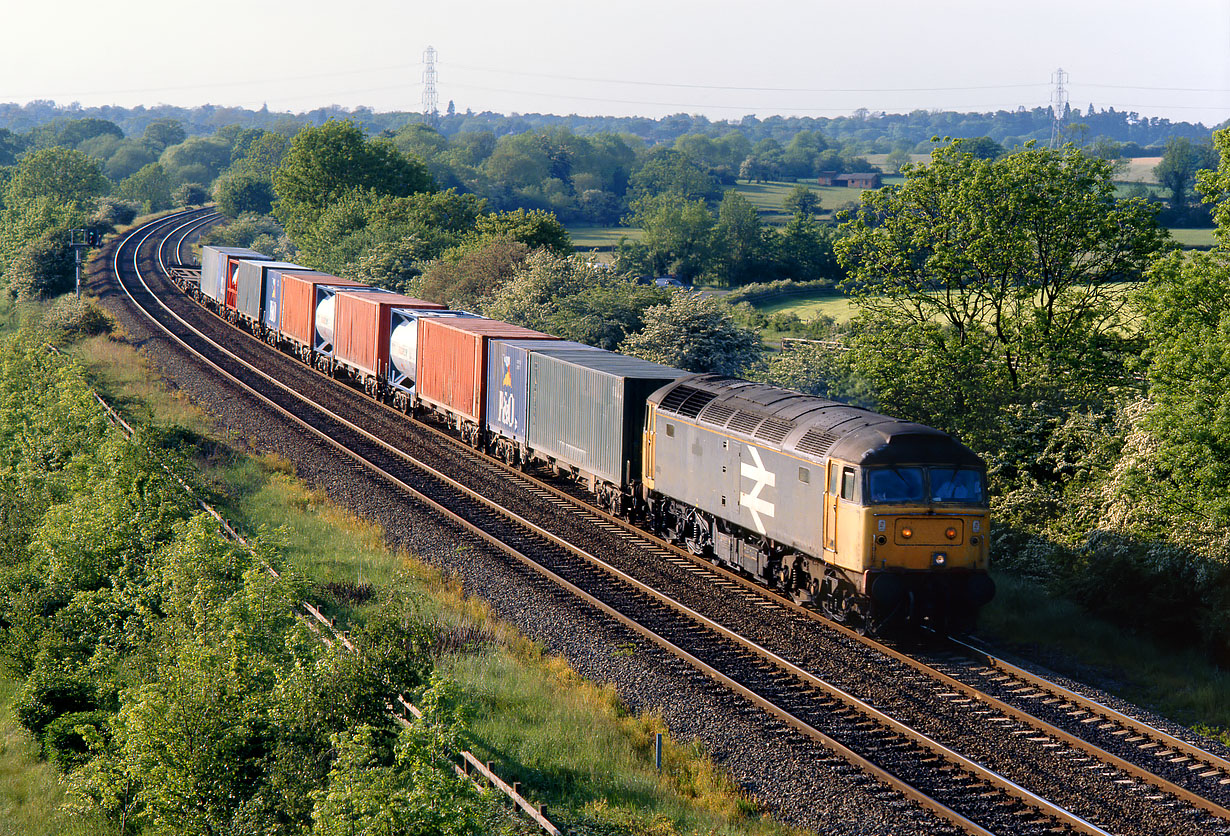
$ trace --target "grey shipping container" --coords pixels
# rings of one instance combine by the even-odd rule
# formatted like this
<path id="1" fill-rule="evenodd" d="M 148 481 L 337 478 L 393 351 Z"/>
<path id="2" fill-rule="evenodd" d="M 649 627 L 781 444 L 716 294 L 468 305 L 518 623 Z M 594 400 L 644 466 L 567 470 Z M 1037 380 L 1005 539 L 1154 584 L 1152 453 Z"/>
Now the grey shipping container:
<path id="1" fill-rule="evenodd" d="M 228 257 L 237 257 L 247 259 L 268 260 L 268 256 L 248 248 L 201 246 L 201 268 L 200 291 L 202 295 L 220 303 L 224 300 L 226 286 Z"/>
<path id="2" fill-rule="evenodd" d="M 520 340 L 491 340 L 488 344 L 486 429 L 491 433 L 513 439 L 521 444 L 527 441 L 529 390 L 529 352 L 543 350 L 551 353 L 601 350 L 576 342 L 568 341 Z"/>
<path id="3" fill-rule="evenodd" d="M 287 267 L 269 267 L 266 272 L 264 296 L 261 321 L 263 325 L 270 330 L 276 332 L 280 331 L 281 323 L 282 295 L 282 272 L 293 272 L 300 276 L 313 275 L 329 275 L 318 271 L 313 271 L 300 268 L 293 270 Z"/>
<path id="4" fill-rule="evenodd" d="M 236 275 L 237 283 L 236 310 L 241 319 L 255 323 L 261 323 L 262 319 L 267 273 L 271 268 L 276 268 L 299 271 L 306 269 L 299 265 L 287 262 L 256 260 L 241 260 L 237 262 Z"/>
<path id="5" fill-rule="evenodd" d="M 538 352 L 530 353 L 529 415 L 528 442 L 536 457 L 548 457 L 593 476 L 622 487 L 639 474 L 645 406 L 648 396 L 664 385 L 691 373 L 639 359 L 604 351 L 576 351 L 557 354 Z"/>

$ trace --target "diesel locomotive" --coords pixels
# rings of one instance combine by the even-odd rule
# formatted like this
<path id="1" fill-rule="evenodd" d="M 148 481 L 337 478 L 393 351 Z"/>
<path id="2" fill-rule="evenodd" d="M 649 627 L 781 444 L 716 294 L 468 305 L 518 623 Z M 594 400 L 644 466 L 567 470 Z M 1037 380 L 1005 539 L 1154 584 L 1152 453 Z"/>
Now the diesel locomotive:
<path id="1" fill-rule="evenodd" d="M 823 610 L 834 619 L 873 632 L 901 623 L 925 623 L 947 632 L 966 629 L 995 592 L 987 571 L 988 519 L 984 464 L 973 452 L 942 431 L 843 404 L 768 385 L 713 375 L 698 375 L 667 384 L 648 399 L 644 424 L 643 487 L 650 523 L 698 555 L 706 555 Z"/>

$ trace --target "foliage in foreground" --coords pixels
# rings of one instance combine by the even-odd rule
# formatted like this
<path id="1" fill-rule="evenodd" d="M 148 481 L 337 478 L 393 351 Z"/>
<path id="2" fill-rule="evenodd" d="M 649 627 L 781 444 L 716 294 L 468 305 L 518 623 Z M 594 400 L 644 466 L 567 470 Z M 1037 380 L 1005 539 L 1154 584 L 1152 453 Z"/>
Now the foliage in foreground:
<path id="1" fill-rule="evenodd" d="M 393 594 L 355 636 L 361 652 L 344 655 L 322 645 L 293 615 L 304 585 L 284 568 L 276 581 L 265 567 L 281 563 L 266 537 L 252 551 L 223 540 L 211 519 L 199 514 L 173 474 L 191 483 L 192 473 L 172 450 L 149 451 L 111 431 L 76 365 L 43 350 L 35 334 L 0 341 L 0 607 L 0 662 L 24 683 L 16 713 L 50 759 L 63 769 L 78 803 L 105 809 L 122 832 L 212 834 L 228 832 L 295 833 L 377 833 L 391 819 L 408 832 L 488 833 L 494 811 L 453 773 L 447 762 L 464 733 L 452 684 L 432 676 L 431 631 L 411 601 Z M 383 707 L 399 691 L 425 704 L 428 721 L 401 732 Z"/>

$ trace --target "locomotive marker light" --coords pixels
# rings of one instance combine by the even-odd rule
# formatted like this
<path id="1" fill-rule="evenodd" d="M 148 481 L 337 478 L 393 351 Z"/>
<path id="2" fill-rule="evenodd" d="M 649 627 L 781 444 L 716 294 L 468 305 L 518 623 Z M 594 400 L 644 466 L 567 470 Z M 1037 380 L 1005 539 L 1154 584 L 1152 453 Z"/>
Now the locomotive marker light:
<path id="1" fill-rule="evenodd" d="M 905 527 L 901 529 L 901 535 L 903 539 L 909 539 L 912 537 L 913 533 L 912 529 L 909 527 Z"/>
<path id="2" fill-rule="evenodd" d="M 775 473 L 769 471 L 764 467 L 758 448 L 746 444 L 755 463 L 755 467 L 743 461 L 740 466 L 742 478 L 751 478 L 755 483 L 751 494 L 740 492 L 740 505 L 747 507 L 752 515 L 756 529 L 762 535 L 767 532 L 760 514 L 771 518 L 775 516 L 775 505 L 760 497 L 760 493 L 766 486 L 775 487 Z"/>
<path id="3" fill-rule="evenodd" d="M 946 553 L 940 552 L 933 553 L 933 564 L 938 567 L 946 565 L 947 557 Z"/>

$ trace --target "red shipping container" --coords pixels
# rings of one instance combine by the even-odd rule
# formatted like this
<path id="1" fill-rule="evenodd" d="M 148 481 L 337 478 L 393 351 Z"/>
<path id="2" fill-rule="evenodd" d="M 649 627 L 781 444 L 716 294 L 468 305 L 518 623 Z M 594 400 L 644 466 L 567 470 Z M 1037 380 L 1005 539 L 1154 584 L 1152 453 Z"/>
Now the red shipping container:
<path id="1" fill-rule="evenodd" d="M 557 340 L 554 336 L 495 320 L 462 318 L 423 318 L 419 320 L 417 396 L 424 402 L 465 418 L 482 426 L 486 400 L 486 382 L 487 344 L 490 339 L 530 339 Z"/>
<path id="2" fill-rule="evenodd" d="M 316 303 L 316 287 L 320 285 L 339 286 L 358 288 L 369 287 L 364 283 L 310 271 L 297 272 L 286 272 L 282 274 L 282 313 L 280 331 L 282 336 L 299 345 L 309 348 L 314 346 Z"/>
<path id="3" fill-rule="evenodd" d="M 384 380 L 388 374 L 391 309 L 398 308 L 440 310 L 447 309 L 444 305 L 393 293 L 355 292 L 346 291 L 337 293 L 334 326 L 334 358 L 340 364 L 368 375 L 375 375 Z"/>

